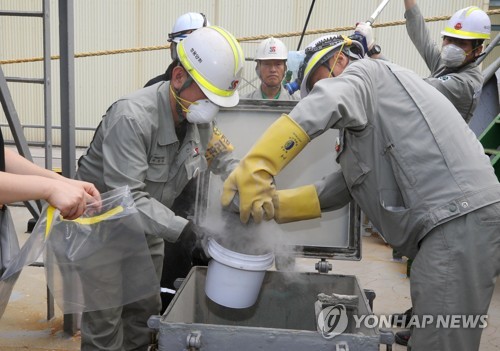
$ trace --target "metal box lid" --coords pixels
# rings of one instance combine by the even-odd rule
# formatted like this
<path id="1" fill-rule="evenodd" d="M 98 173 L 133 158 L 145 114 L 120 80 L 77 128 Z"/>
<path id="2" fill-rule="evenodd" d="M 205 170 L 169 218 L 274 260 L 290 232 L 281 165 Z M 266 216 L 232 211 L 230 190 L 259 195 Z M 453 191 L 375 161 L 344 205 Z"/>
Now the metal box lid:
<path id="1" fill-rule="evenodd" d="M 278 240 L 285 244 L 280 246 L 281 252 L 276 252 L 277 256 L 287 257 L 292 254 L 301 257 L 310 257 L 330 259 L 360 260 L 361 256 L 360 225 L 360 211 L 357 205 L 351 203 L 342 209 L 323 213 L 322 218 L 279 225 L 283 233 L 273 234 L 282 236 Z M 241 99 L 239 104 L 232 108 L 222 108 L 216 118 L 217 126 L 230 141 L 234 147 L 235 157 L 242 158 L 260 136 L 281 114 L 290 112 L 298 101 L 258 100 L 251 100 Z M 335 144 L 338 134 L 337 130 L 331 129 L 312 141 L 275 179 L 277 188 L 284 189 L 310 184 L 335 171 L 341 169 L 335 160 Z M 221 178 L 213 175 L 201 176 L 198 185 L 199 192 L 207 191 L 205 187 L 222 187 Z M 197 205 L 202 207 L 208 205 L 202 201 Z"/>

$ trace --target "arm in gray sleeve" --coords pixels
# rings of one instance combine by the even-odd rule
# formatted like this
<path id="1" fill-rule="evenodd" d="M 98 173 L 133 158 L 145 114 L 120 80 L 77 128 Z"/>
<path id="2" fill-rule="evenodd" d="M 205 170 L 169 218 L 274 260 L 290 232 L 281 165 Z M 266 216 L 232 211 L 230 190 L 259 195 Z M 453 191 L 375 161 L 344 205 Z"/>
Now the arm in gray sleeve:
<path id="1" fill-rule="evenodd" d="M 317 191 L 321 209 L 323 211 L 331 211 L 339 209 L 347 205 L 352 199 L 344 179 L 342 172 L 340 170 L 329 175 L 314 183 Z"/>
<path id="2" fill-rule="evenodd" d="M 431 39 L 429 32 L 426 26 L 418 5 L 416 5 L 405 12 L 406 24 L 407 32 L 414 45 L 424 60 L 431 72 L 435 72 L 439 68 L 439 64 L 441 60 L 440 55 L 440 46 Z"/>
<path id="3" fill-rule="evenodd" d="M 104 120 L 107 126 L 103 141 L 103 175 L 105 184 L 110 190 L 126 185 L 130 187 L 136 206 L 141 216 L 143 226 L 145 233 L 158 236 L 172 242 L 176 240 L 187 223 L 186 219 L 177 216 L 167 207 L 152 197 L 145 189 L 146 185 L 144 181 L 148 170 L 148 162 L 146 145 L 150 144 L 150 138 L 143 131 L 140 124 L 133 118 L 126 116 L 107 115 Z"/>
<path id="4" fill-rule="evenodd" d="M 343 128 L 363 129 L 367 122 L 367 116 L 374 113 L 375 106 L 373 97 L 377 90 L 372 85 L 371 75 L 375 73 L 368 67 L 383 64 L 381 60 L 359 60 L 365 62 L 352 62 L 339 77 L 323 79 L 316 83 L 307 97 L 298 102 L 289 115 L 293 119 L 298 123 L 311 139 L 315 138 L 330 128 L 338 129 Z"/>
<path id="5" fill-rule="evenodd" d="M 423 79 L 435 88 L 445 96 L 455 107 L 460 113 L 466 122 L 468 122 L 472 116 L 472 113 L 477 103 L 477 99 L 479 98 L 479 94 L 476 94 L 472 81 L 469 81 L 465 75 L 455 74 L 450 74 L 440 78 L 433 78 L 431 77 Z"/>

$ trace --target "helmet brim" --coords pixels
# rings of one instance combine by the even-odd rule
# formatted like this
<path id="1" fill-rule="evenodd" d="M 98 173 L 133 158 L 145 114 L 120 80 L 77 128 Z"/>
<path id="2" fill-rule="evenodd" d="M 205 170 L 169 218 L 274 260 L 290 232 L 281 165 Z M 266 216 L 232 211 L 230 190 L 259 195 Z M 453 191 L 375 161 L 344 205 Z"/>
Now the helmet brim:
<path id="1" fill-rule="evenodd" d="M 232 95 L 224 97 L 217 95 L 214 93 L 205 88 L 199 84 L 198 85 L 203 92 L 210 101 L 217 105 L 221 107 L 233 107 L 237 105 L 239 101 L 239 95 L 238 91 L 234 91 Z"/>
<path id="2" fill-rule="evenodd" d="M 484 34 L 484 37 L 479 37 L 481 36 L 474 37 L 462 35 L 448 32 L 444 30 L 442 32 L 441 30 L 441 35 L 449 37 L 458 38 L 456 39 L 475 40 L 485 40 L 490 39 L 490 35 L 486 34 Z"/>

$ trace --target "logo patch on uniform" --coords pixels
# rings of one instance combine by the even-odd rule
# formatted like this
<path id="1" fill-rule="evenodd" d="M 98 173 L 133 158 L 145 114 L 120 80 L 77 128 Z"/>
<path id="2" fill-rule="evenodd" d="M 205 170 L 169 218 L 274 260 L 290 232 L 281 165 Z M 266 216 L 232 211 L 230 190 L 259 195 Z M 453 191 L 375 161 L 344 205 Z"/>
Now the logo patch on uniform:
<path id="1" fill-rule="evenodd" d="M 154 155 L 151 157 L 150 164 L 166 164 L 166 157 L 164 156 Z"/>
<path id="2" fill-rule="evenodd" d="M 295 142 L 293 140 L 289 140 L 285 143 L 284 148 L 287 152 L 288 151 L 294 147 L 295 146 Z"/>
<path id="3" fill-rule="evenodd" d="M 450 77 L 446 75 L 444 76 L 439 77 L 437 78 L 443 81 L 446 81 L 450 79 Z"/>

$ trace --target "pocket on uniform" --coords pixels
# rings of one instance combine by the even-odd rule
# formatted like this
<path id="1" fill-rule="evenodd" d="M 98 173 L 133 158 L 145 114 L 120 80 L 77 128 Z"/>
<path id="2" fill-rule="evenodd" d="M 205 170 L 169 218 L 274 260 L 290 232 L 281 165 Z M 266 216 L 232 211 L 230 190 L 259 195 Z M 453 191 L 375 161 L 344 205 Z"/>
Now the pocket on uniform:
<path id="1" fill-rule="evenodd" d="M 496 202 L 498 203 L 491 204 L 487 206 L 483 207 L 472 212 L 475 216 L 479 224 L 490 225 L 500 226 L 500 202 Z"/>
<path id="2" fill-rule="evenodd" d="M 168 180 L 169 174 L 169 168 L 167 164 L 153 164 L 149 163 L 148 169 L 146 173 L 146 180 L 150 181 L 151 182 L 165 182 Z"/>
<path id="3" fill-rule="evenodd" d="M 389 157 L 389 161 L 391 165 L 397 182 L 398 182 L 399 186 L 404 188 L 409 187 L 413 187 L 417 181 L 410 166 L 406 161 L 400 154 L 394 144 L 391 143 L 385 147 L 385 152 Z"/>
<path id="4" fill-rule="evenodd" d="M 208 168 L 206 159 L 203 157 L 199 156 L 190 160 L 185 163 L 186 176 L 188 180 L 191 180 L 192 178 L 196 178 L 200 173 L 204 171 Z"/>
<path id="5" fill-rule="evenodd" d="M 368 166 L 359 160 L 350 148 L 346 148 L 341 155 L 339 160 L 346 183 L 349 189 L 355 187 L 363 182 L 367 175 L 371 170 Z"/>

